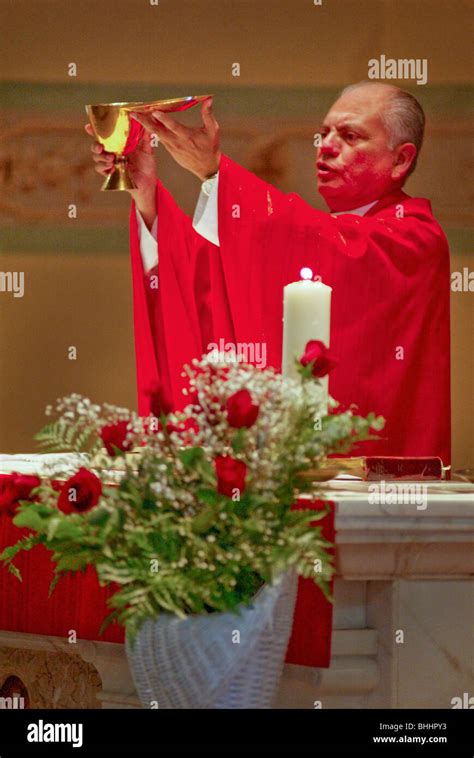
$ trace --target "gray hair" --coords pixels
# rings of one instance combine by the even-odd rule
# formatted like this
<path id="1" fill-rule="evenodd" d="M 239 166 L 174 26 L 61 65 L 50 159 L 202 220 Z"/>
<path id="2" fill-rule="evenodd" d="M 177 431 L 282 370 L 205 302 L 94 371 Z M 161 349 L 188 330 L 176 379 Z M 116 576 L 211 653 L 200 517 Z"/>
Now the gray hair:
<path id="1" fill-rule="evenodd" d="M 384 85 L 388 88 L 381 115 L 383 123 L 389 137 L 389 148 L 393 149 L 397 146 L 406 142 L 414 143 L 416 150 L 416 155 L 407 173 L 405 179 L 415 170 L 419 153 L 423 142 L 425 123 L 425 116 L 422 106 L 412 94 L 393 85 Z M 364 86 L 377 86 L 378 82 L 362 81 L 356 84 L 350 85 L 342 90 L 341 95 Z"/>

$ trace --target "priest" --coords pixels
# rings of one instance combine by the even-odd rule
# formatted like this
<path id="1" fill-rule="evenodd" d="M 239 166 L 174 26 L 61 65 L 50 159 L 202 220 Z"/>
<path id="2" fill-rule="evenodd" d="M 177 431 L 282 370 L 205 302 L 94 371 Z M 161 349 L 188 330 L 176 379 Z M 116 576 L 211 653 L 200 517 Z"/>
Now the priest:
<path id="1" fill-rule="evenodd" d="M 315 159 L 318 190 L 328 205 L 328 212 L 318 211 L 295 194 L 285 194 L 241 167 L 220 151 L 219 129 L 209 99 L 202 105 L 202 127 L 185 127 L 168 114 L 156 112 L 146 119 L 136 114 L 149 132 L 155 133 L 178 164 L 203 182 L 193 219 L 186 216 L 156 176 L 150 140 L 146 135 L 130 158 L 130 171 L 138 188 L 132 192 L 130 227 L 139 412 L 156 414 L 157 385 L 163 406 L 183 406 L 181 367 L 216 343 L 264 345 L 268 364 L 281 368 L 283 286 L 300 278 L 301 268 L 309 268 L 333 289 L 331 321 L 331 351 L 339 363 L 329 377 L 329 391 L 344 407 L 355 403 L 363 415 L 373 410 L 387 419 L 382 438 L 362 444 L 357 453 L 403 456 L 440 456 L 446 466 L 450 463 L 450 403 L 449 254 L 446 239 L 426 199 L 409 197 L 402 188 L 415 167 L 423 139 L 425 118 L 419 102 L 410 94 L 388 84 L 362 83 L 346 88 L 325 116 Z M 325 668 L 330 664 L 332 608 L 310 579 L 300 580 L 292 634 L 286 660 L 291 663 Z M 98 172 L 107 175 L 114 159 L 95 143 L 92 148 Z M 323 521 L 324 536 L 334 544 L 334 509 Z"/>
<path id="2" fill-rule="evenodd" d="M 139 411 L 149 413 L 153 387 L 159 385 L 168 407 L 183 406 L 181 367 L 222 338 L 228 343 L 265 344 L 268 365 L 281 368 L 283 286 L 300 278 L 300 269 L 308 267 L 333 289 L 331 320 L 331 351 L 338 363 L 329 380 L 330 394 L 344 406 L 356 404 L 361 415 L 373 411 L 385 417 L 386 425 L 380 440 L 363 443 L 356 453 L 403 456 L 440 456 L 446 466 L 450 463 L 450 399 L 449 252 L 445 235 L 433 216 L 429 200 L 407 196 L 402 187 L 415 168 L 423 138 L 425 117 L 416 97 L 392 85 L 362 82 L 344 89 L 323 120 L 315 161 L 318 190 L 328 206 L 327 212 L 317 210 L 293 193 L 285 194 L 243 168 L 221 152 L 219 130 L 210 99 L 202 105 L 202 126 L 188 127 L 158 110 L 148 117 L 136 115 L 149 132 L 153 132 L 180 166 L 198 176 L 202 185 L 193 220 L 181 210 L 155 174 L 155 164 L 147 132 L 129 162 L 135 183 L 130 222 Z M 96 143 L 92 147 L 97 170 L 104 175 L 111 170 L 113 157 Z"/>

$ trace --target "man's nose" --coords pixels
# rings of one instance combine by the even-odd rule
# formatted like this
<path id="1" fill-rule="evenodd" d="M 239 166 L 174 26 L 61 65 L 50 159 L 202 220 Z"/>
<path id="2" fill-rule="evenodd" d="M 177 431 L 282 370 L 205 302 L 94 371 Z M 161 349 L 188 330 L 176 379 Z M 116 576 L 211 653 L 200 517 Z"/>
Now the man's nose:
<path id="1" fill-rule="evenodd" d="M 330 156 L 334 157 L 338 155 L 339 149 L 337 144 L 333 137 L 328 136 L 323 139 L 321 144 L 319 150 L 320 155 L 326 156 Z"/>

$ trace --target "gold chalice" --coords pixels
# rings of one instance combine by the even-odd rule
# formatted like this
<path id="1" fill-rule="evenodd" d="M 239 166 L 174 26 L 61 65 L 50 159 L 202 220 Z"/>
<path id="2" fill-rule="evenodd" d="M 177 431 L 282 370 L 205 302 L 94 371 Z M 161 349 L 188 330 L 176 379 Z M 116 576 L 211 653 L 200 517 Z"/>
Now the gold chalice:
<path id="1" fill-rule="evenodd" d="M 155 110 L 159 110 L 163 112 L 173 112 L 184 111 L 211 96 L 203 95 L 159 100 L 146 103 L 142 102 L 124 102 L 90 105 L 85 107 L 97 141 L 104 146 L 105 150 L 115 154 L 114 171 L 108 175 L 100 190 L 105 191 L 117 190 L 121 191 L 137 188 L 127 170 L 127 157 L 138 145 L 143 133 L 143 126 L 129 114 L 132 110 L 138 113 L 149 113 Z"/>

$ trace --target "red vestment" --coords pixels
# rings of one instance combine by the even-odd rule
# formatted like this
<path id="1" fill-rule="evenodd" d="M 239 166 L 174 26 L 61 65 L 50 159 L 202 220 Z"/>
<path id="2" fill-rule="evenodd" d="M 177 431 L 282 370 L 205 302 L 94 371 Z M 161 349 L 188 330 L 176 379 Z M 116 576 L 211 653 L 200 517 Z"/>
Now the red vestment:
<path id="1" fill-rule="evenodd" d="M 446 466 L 450 463 L 450 385 L 449 252 L 445 236 L 432 214 L 428 200 L 410 197 L 401 191 L 382 198 L 364 217 L 346 214 L 337 217 L 314 209 L 295 194 L 286 195 L 223 156 L 219 174 L 219 248 L 204 240 L 159 181 L 157 185 L 159 272 L 159 290 L 152 292 L 152 321 L 147 303 L 147 290 L 140 253 L 134 207 L 131 216 L 131 243 L 134 297 L 134 313 L 139 411 L 147 414 L 149 407 L 145 391 L 160 375 L 175 408 L 183 406 L 181 365 L 206 351 L 208 344 L 223 338 L 231 343 L 266 342 L 268 364 L 281 369 L 283 285 L 299 279 L 300 268 L 308 266 L 333 288 L 331 318 L 331 349 L 339 363 L 329 378 L 330 394 L 343 405 L 357 404 L 361 415 L 373 411 L 385 417 L 386 425 L 380 440 L 364 443 L 357 452 L 384 455 L 440 456 Z M 163 339 L 153 339 L 154 329 L 158 329 Z"/>
<path id="2" fill-rule="evenodd" d="M 268 365 L 281 369 L 283 286 L 300 278 L 301 267 L 309 267 L 333 288 L 331 318 L 331 349 L 339 363 L 328 379 L 330 394 L 343 405 L 355 403 L 363 416 L 372 410 L 387 419 L 380 440 L 363 443 L 353 454 L 412 456 L 440 456 L 446 466 L 450 463 L 450 336 L 449 301 L 450 283 L 449 252 L 445 235 L 433 216 L 429 200 L 410 197 L 400 190 L 379 200 L 364 217 L 347 214 L 336 216 L 314 209 L 295 194 L 284 194 L 223 155 L 219 169 L 218 228 L 220 248 L 206 241 L 193 230 L 191 222 L 158 180 L 157 184 L 159 288 L 150 293 L 143 271 L 134 206 L 131 215 L 131 246 L 139 413 L 148 414 L 150 407 L 146 391 L 159 377 L 174 407 L 183 407 L 181 365 L 207 351 L 208 344 L 222 339 L 234 343 L 266 343 Z"/>

